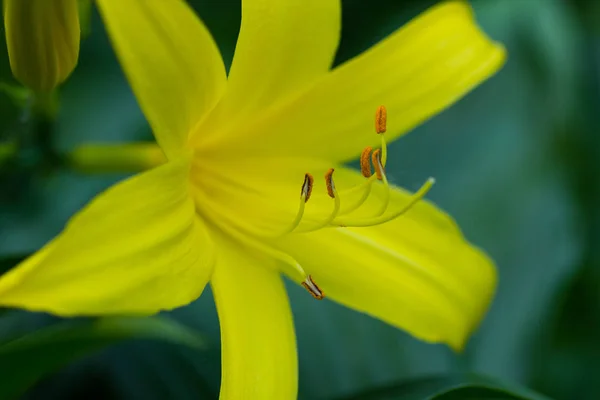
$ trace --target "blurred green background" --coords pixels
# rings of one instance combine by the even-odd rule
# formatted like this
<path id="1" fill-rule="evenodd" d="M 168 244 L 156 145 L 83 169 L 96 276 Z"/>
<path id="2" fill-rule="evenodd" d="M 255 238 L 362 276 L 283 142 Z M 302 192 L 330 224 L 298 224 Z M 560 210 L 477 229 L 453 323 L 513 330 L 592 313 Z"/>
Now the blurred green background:
<path id="1" fill-rule="evenodd" d="M 288 284 L 296 325 L 299 351 L 301 399 L 421 399 L 455 383 L 477 379 L 465 373 L 475 372 L 511 385 L 523 385 L 554 399 L 600 399 L 600 372 L 600 176 L 600 34 L 600 3 L 593 0 L 477 0 L 473 2 L 479 22 L 490 36 L 506 45 L 510 58 L 504 69 L 461 101 L 392 145 L 388 170 L 393 182 L 414 190 L 427 176 L 435 176 L 438 183 L 428 197 L 455 217 L 470 240 L 487 251 L 497 261 L 500 285 L 490 312 L 463 354 L 453 354 L 446 346 L 421 343 L 394 328 L 328 301 L 316 302 L 296 285 Z M 90 320 L 62 321 L 50 316 L 3 309 L 0 319 L 0 389 L 25 381 L 31 384 L 23 399 L 167 399 L 217 398 L 220 378 L 219 324 L 209 288 L 198 301 L 154 321 L 114 320 L 101 325 Z M 0 165 L 0 268 L 6 270 L 59 232 L 69 217 L 95 195 L 123 175 L 85 175 L 62 168 L 53 155 L 85 142 L 118 142 L 153 138 L 117 63 L 97 14 L 93 12 L 90 35 L 83 43 L 78 67 L 60 92 L 61 110 L 56 124 L 40 132 L 28 115 L 4 96 L 0 97 L 0 144 L 19 138 L 23 145 L 18 157 Z M 343 62 L 380 40 L 436 1 L 403 0 L 343 0 L 343 34 L 336 62 Z M 240 1 L 196 0 L 191 2 L 216 38 L 225 60 L 231 62 L 240 20 Z M 0 82 L 13 82 L 4 47 L 0 52 Z M 478 392 L 451 398 L 504 398 Z M 53 371 L 36 381 L 36 369 Z M 409 387 L 404 382 L 428 376 Z"/>

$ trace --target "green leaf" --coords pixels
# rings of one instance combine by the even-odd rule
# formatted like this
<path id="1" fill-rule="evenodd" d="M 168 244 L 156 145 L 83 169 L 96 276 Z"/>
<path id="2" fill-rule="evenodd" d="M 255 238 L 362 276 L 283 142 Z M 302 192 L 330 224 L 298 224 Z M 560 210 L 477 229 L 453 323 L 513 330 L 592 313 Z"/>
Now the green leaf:
<path id="1" fill-rule="evenodd" d="M 344 398 L 339 400 L 394 400 L 398 399 L 407 400 L 523 400 L 548 400 L 544 396 L 534 393 L 527 389 L 499 383 L 483 376 L 468 374 L 450 375 L 421 378 L 393 385 L 368 390 L 359 394 Z"/>
<path id="2" fill-rule="evenodd" d="M 13 398 L 22 393 L 42 376 L 84 356 L 126 339 L 147 339 L 164 341 L 189 346 L 195 349 L 205 349 L 205 343 L 200 335 L 184 326 L 164 317 L 137 318 L 123 317 L 109 317 L 93 320 L 67 320 L 0 344 L 0 399 Z"/>

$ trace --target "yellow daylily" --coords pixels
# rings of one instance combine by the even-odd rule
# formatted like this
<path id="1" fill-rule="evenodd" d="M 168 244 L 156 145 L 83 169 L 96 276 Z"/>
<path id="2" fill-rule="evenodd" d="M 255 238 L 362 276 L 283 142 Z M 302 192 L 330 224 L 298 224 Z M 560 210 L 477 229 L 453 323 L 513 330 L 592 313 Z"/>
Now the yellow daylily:
<path id="1" fill-rule="evenodd" d="M 79 53 L 80 35 L 78 0 L 3 0 L 6 39 L 11 69 L 15 77 L 24 85 L 38 92 L 49 92 L 65 80 L 71 74 L 77 63 Z"/>
<path id="2" fill-rule="evenodd" d="M 477 26 L 468 3 L 453 0 L 434 7 L 359 56 L 331 69 L 340 35 L 340 0 L 243 0 L 241 28 L 229 77 L 211 34 L 183 0 L 96 1 L 119 59 L 167 162 L 113 186 L 73 217 L 63 232 L 40 251 L 0 279 L 0 304 L 64 315 L 131 313 L 147 314 L 182 306 L 196 299 L 210 280 L 220 320 L 223 369 L 221 395 L 222 399 L 288 399 L 297 396 L 297 360 L 292 316 L 281 276 L 282 271 L 319 298 L 323 296 L 383 320 L 429 342 L 443 342 L 459 350 L 484 313 L 495 289 L 495 269 L 487 256 L 467 242 L 452 219 L 429 202 L 419 201 L 431 182 L 414 195 L 387 183 L 385 139 L 394 139 L 446 107 L 500 68 L 506 55 L 502 47 L 487 38 Z M 342 163 L 362 155 L 363 175 Z M 384 108 L 386 104 L 389 118 L 385 135 Z M 377 109 L 377 131 L 373 132 L 373 114 Z M 373 154 L 365 147 L 379 148 Z"/>

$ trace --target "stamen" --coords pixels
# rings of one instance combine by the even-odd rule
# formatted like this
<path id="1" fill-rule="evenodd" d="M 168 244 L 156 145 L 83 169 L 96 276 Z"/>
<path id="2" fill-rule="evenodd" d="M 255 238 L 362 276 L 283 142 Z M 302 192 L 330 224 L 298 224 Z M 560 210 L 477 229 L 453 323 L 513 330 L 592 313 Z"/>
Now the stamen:
<path id="1" fill-rule="evenodd" d="M 325 180 L 326 184 L 327 192 L 330 197 L 335 199 L 336 198 L 335 191 L 335 186 L 333 181 L 333 177 L 334 169 L 330 168 L 325 175 Z"/>
<path id="2" fill-rule="evenodd" d="M 435 178 L 429 178 L 416 193 L 412 194 L 410 201 L 400 209 L 387 214 L 371 218 L 358 218 L 354 219 L 350 218 L 338 218 L 334 221 L 336 226 L 367 227 L 386 223 L 399 217 L 408 211 L 419 201 L 424 198 L 435 182 Z"/>
<path id="3" fill-rule="evenodd" d="M 314 182 L 314 178 L 313 177 L 310 173 L 306 173 L 305 176 L 301 191 L 301 196 L 305 203 L 309 200 L 311 195 Z"/>
<path id="4" fill-rule="evenodd" d="M 363 176 L 367 178 L 371 177 L 372 173 L 371 169 L 370 158 L 372 147 L 368 146 L 362 152 L 360 159 L 361 172 Z"/>
<path id="5" fill-rule="evenodd" d="M 288 228 L 281 232 L 273 234 L 268 236 L 278 237 L 290 233 L 296 229 L 299 225 L 303 217 L 305 209 L 305 205 L 310 198 L 312 191 L 314 180 L 313 176 L 309 173 L 306 173 L 304 179 L 301 190 L 301 194 L 300 199 L 298 210 L 295 218 L 292 222 Z"/>
<path id="6" fill-rule="evenodd" d="M 310 275 L 308 275 L 304 281 L 301 284 L 315 299 L 320 300 L 324 299 L 325 295 L 323 291 L 319 288 Z"/>
<path id="7" fill-rule="evenodd" d="M 337 192 L 333 178 L 334 169 L 330 168 L 325 175 L 325 181 L 328 195 L 334 200 L 334 206 L 332 211 L 329 215 L 324 221 L 313 227 L 305 230 L 297 231 L 295 232 L 305 233 L 310 232 L 321 229 L 330 225 L 334 220 L 337 216 L 340 210 L 340 198 L 337 193 Z"/>
<path id="8" fill-rule="evenodd" d="M 387 128 L 387 112 L 386 107 L 382 105 L 377 108 L 375 118 L 375 129 L 377 134 L 381 134 L 386 132 Z"/>

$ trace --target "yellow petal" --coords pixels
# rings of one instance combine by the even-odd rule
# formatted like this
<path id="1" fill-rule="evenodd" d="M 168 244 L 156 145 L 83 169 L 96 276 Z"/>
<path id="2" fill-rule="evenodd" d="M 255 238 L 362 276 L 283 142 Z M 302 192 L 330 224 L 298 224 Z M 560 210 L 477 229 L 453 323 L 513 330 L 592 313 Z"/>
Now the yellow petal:
<path id="1" fill-rule="evenodd" d="M 188 193 L 189 160 L 177 160 L 136 176 L 114 186 L 97 197 L 84 209 L 71 219 L 64 231 L 40 251 L 0 278 L 0 305 L 49 312 L 60 315 L 88 315 L 124 313 L 154 313 L 164 309 L 170 309 L 189 303 L 200 295 L 211 273 L 214 249 L 202 222 L 197 219 L 193 202 Z"/>
<path id="2" fill-rule="evenodd" d="M 4 0 L 4 17 L 7 45 L 11 68 L 14 75 L 21 83 L 37 91 L 49 91 L 53 89 L 70 75 L 77 63 L 79 53 L 80 29 L 77 0 L 31 0 L 27 1 L 17 0 Z"/>
<path id="3" fill-rule="evenodd" d="M 274 269 L 266 267 L 273 260 L 252 258 L 250 254 L 245 254 L 242 246 L 224 240 L 219 241 L 219 253 L 211 282 L 220 322 L 222 349 L 222 363 L 221 400 L 254 399 L 272 399 L 291 400 L 296 399 L 297 387 L 297 360 L 293 322 L 286 292 L 280 276 Z"/>
<path id="4" fill-rule="evenodd" d="M 279 248 L 294 257 L 315 280 L 328 297 L 347 306 L 369 314 L 398 327 L 425 341 L 446 343 L 457 350 L 461 348 L 486 311 L 495 290 L 496 278 L 494 266 L 487 256 L 465 240 L 452 219 L 429 203 L 422 200 L 402 217 L 382 225 L 365 228 L 330 228 L 307 234 L 290 234 L 278 240 Z M 337 168 L 336 185 L 341 187 L 359 184 L 364 178 L 354 171 Z M 377 210 L 383 196 L 383 186 L 376 185 L 371 197 L 364 207 L 363 216 Z M 395 187 L 391 195 L 391 205 L 400 205 L 409 202 L 409 193 Z"/>
<path id="5" fill-rule="evenodd" d="M 333 61 L 340 36 L 341 12 L 340 0 L 242 0 L 242 22 L 229 77 L 227 91 L 215 114 L 211 116 L 209 125 L 223 132 L 243 121 L 246 126 L 248 118 L 253 118 L 257 111 L 265 109 L 299 90 L 304 89 L 328 72 Z"/>
<path id="6" fill-rule="evenodd" d="M 97 3 L 118 57 L 140 105 L 153 130 L 157 140 L 170 159 L 181 153 L 191 131 L 217 102 L 226 84 L 225 69 L 218 49 L 206 27 L 183 0 L 149 0 L 145 1 L 129 0 L 124 1 L 100 0 Z"/>
<path id="7" fill-rule="evenodd" d="M 462 1 L 449 1 L 434 7 L 364 53 L 338 67 L 306 93 L 274 110 L 262 120 L 240 132 L 237 143 L 230 143 L 230 152 L 237 151 L 264 153 L 294 154 L 309 157 L 321 157 L 343 161 L 356 158 L 365 146 L 377 144 L 378 139 L 374 132 L 374 117 L 376 108 L 380 105 L 388 106 L 388 138 L 396 138 L 453 103 L 500 68 L 506 56 L 502 46 L 490 41 L 476 24 L 469 5 Z"/>

